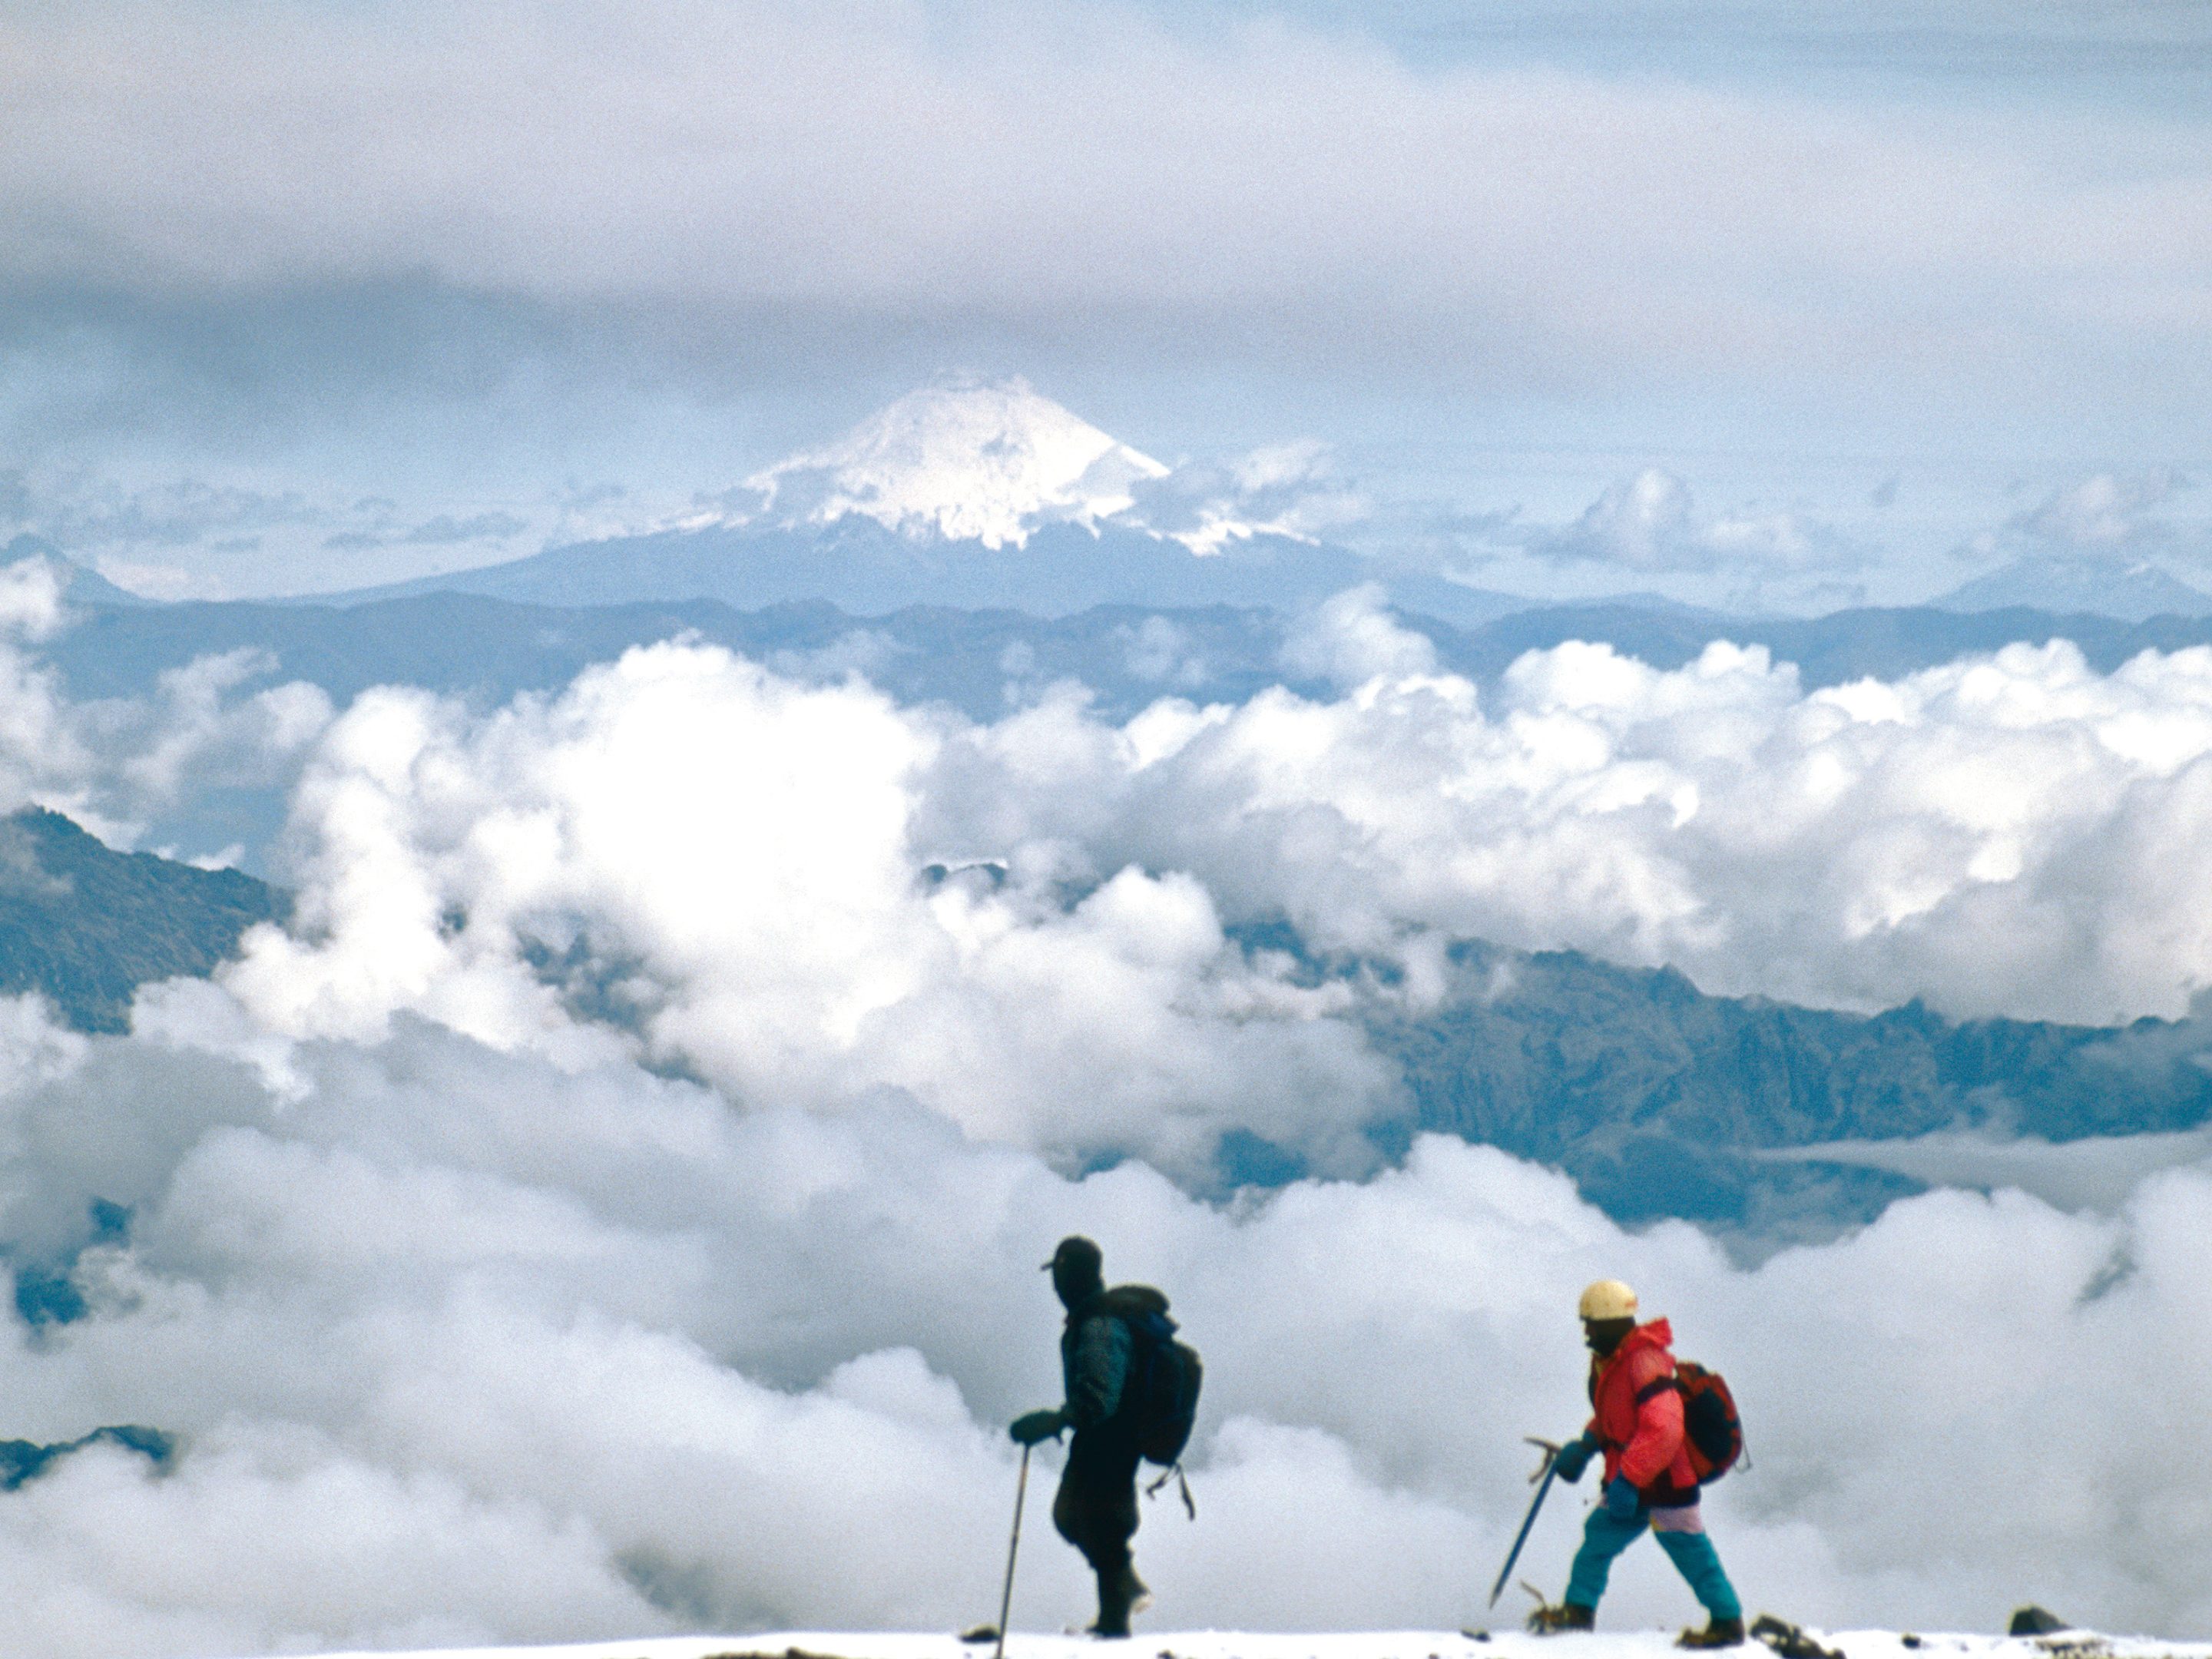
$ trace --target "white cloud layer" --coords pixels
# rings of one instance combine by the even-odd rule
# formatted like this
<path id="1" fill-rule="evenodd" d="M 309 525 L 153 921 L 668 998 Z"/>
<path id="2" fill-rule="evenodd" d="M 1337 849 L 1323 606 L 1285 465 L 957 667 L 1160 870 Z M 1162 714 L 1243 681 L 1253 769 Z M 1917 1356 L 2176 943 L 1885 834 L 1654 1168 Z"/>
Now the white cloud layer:
<path id="1" fill-rule="evenodd" d="M 0 1239 L 51 1260 L 93 1195 L 133 1206 L 131 1236 L 77 1258 L 86 1319 L 0 1342 L 13 1431 L 56 1439 L 110 1419 L 160 1422 L 187 1438 L 173 1474 L 107 1450 L 83 1454 L 0 1504 L 0 1563 L 20 1650 L 34 1655 L 240 1653 L 284 1647 L 570 1638 L 744 1626 L 952 1627 L 989 1611 L 1014 1472 L 1002 1422 L 1053 1394 L 1055 1308 L 1035 1264 L 1066 1230 L 1100 1237 L 1115 1273 L 1164 1283 L 1210 1364 L 1195 1466 L 1200 1520 L 1148 1505 L 1139 1552 L 1169 1618 L 1200 1626 L 1444 1627 L 1472 1614 L 1523 1503 L 1522 1432 L 1566 1432 L 1582 1413 L 1573 1294 L 1589 1277 L 1620 1273 L 1676 1321 L 1685 1350 L 1726 1368 L 1749 1412 L 1755 1466 L 1711 1497 L 1714 1533 L 1750 1600 L 1815 1620 L 1976 1628 L 2031 1595 L 2107 1627 L 2198 1632 L 2212 1619 L 2200 1568 L 2208 1516 L 2185 1445 L 2208 1347 L 2212 1169 L 2153 1173 L 2113 1216 L 2067 1215 L 2019 1196 L 1912 1200 L 1855 1238 L 1738 1270 L 1686 1225 L 1628 1237 L 1577 1200 L 1565 1181 L 1485 1149 L 1425 1140 L 1405 1169 L 1362 1184 L 1300 1184 L 1259 1203 L 1208 1208 L 1138 1165 L 1074 1182 L 894 1102 L 825 1115 L 754 1108 L 617 1063 L 559 1067 L 404 1020 L 380 1042 L 287 1045 L 283 1089 L 222 1034 L 237 1021 L 222 991 L 193 986 L 150 996 L 134 1038 L 77 1041 L 7 1093 L 0 1130 Z M 1085 1607 L 1082 1572 L 1038 1521 L 1016 1598 L 1018 1621 L 1048 1628 Z M 1606 1616 L 1626 1624 L 1687 1614 L 1655 1551 L 1626 1566 Z M 1565 1493 L 1536 1534 L 1528 1567 L 1547 1583 L 1565 1572 L 1580 1493 Z"/>
<path id="2" fill-rule="evenodd" d="M 0 1243 L 11 1264 L 69 1270 L 90 1312 L 69 1326 L 0 1328 L 9 1432 L 47 1441 L 137 1420 L 187 1437 L 172 1474 L 95 1449 L 0 1502 L 0 1572 L 27 1654 L 155 1654 L 620 1635 L 712 1626 L 959 1625 L 989 1613 L 1013 1472 L 1005 1419 L 1053 1395 L 1054 1307 L 1035 1264 L 1066 1230 L 1101 1237 L 1115 1274 L 1164 1283 L 1210 1362 L 1195 1526 L 1154 1506 L 1139 1544 L 1166 1617 L 1196 1625 L 1437 1626 L 1472 1615 L 1525 1498 L 1519 1435 L 1567 1431 L 1582 1414 L 1572 1295 L 1598 1274 L 1626 1276 L 1744 1398 L 1756 1462 L 1713 1495 L 1715 1536 L 1751 1601 L 1816 1621 L 1982 1627 L 2029 1597 L 2107 1627 L 2203 1632 L 2212 1513 L 2186 1455 L 2212 1351 L 2212 1168 L 2194 1136 L 2107 1160 L 2069 1193 L 2031 1151 L 2023 1174 L 2069 1203 L 1935 1192 L 1851 1237 L 1739 1267 L 1687 1225 L 1624 1234 L 1552 1174 L 1443 1139 L 1377 1173 L 1353 1132 L 1392 1084 L 1344 1013 L 1354 996 L 1431 995 L 1441 945 L 1464 935 L 1587 945 L 1775 994 L 2135 1012 L 2203 984 L 2200 826 L 2212 738 L 2212 652 L 2151 655 L 2100 678 L 2062 645 L 1808 696 L 1760 655 L 1721 647 L 1674 674 L 1577 645 L 1524 659 L 1489 706 L 1357 593 L 1313 617 L 1296 647 L 1345 691 L 1203 710 L 1167 702 L 1117 728 L 1066 688 L 989 726 L 895 706 L 859 682 L 802 686 L 711 648 L 666 644 L 488 714 L 401 688 L 275 741 L 252 700 L 72 708 L 20 661 L 0 742 L 17 768 L 58 730 L 92 756 L 24 789 L 172 777 L 145 731 L 246 729 L 269 767 L 304 752 L 289 841 L 301 907 L 293 934 L 263 933 L 225 981 L 147 992 L 128 1038 L 60 1034 L 21 1004 L 0 1018 Z M 1344 1177 L 1211 1206 L 1172 1182 L 1237 1124 L 1298 1146 Z M 1284 913 L 1319 944 L 1400 960 L 1402 984 L 1310 986 L 1224 935 L 1226 921 Z M 1033 1628 L 1082 1611 L 1082 1574 L 1038 1523 L 1016 1611 Z M 1625 1566 L 1608 1620 L 1687 1616 L 1655 1551 Z M 1531 1570 L 1556 1585 L 1573 1542 L 1571 1500 L 1539 1529 Z M 95 1233 L 93 1200 L 131 1207 L 127 1239 Z"/>
<path id="3" fill-rule="evenodd" d="M 1661 469 L 1649 468 L 1608 485 L 1573 524 L 1527 536 L 1522 543 L 1530 556 L 1555 563 L 1589 563 L 1643 574 L 1731 570 L 1770 576 L 1856 568 L 1869 562 L 1872 552 L 1794 511 L 1748 509 L 1711 514 L 1699 509 L 1682 479 Z"/>
<path id="4" fill-rule="evenodd" d="M 596 1052 L 566 1008 L 605 1005 L 641 1031 L 647 1053 L 750 1098 L 811 1104 L 896 1088 L 978 1134 L 1080 1158 L 1122 1152 L 1191 1171 L 1262 1097 L 1268 1133 L 1347 1172 L 1367 1156 L 1356 1128 L 1391 1102 L 1394 1082 L 1344 1018 L 1357 998 L 1437 996 L 1443 949 L 1467 938 L 1680 967 L 1709 991 L 1869 1009 L 1921 998 L 1945 1013 L 2106 1021 L 2182 1014 L 2212 980 L 2203 817 L 2212 782 L 2212 651 L 2148 653 L 2102 677 L 2063 642 L 1808 694 L 1762 651 L 1718 645 L 1674 673 L 1578 643 L 1522 659 L 1486 706 L 1473 684 L 1435 672 L 1431 649 L 1354 593 L 1327 606 L 1289 645 L 1298 667 L 1348 688 L 1328 702 L 1271 690 L 1236 708 L 1164 702 L 1115 726 L 1066 686 L 991 726 L 896 706 L 858 682 L 803 686 L 712 648 L 665 644 L 589 672 L 568 691 L 478 717 L 419 691 L 373 691 L 331 724 L 306 765 L 288 838 L 300 896 L 296 931 L 258 934 L 229 982 L 261 1021 L 284 1032 L 368 1039 L 405 1009 L 504 1047 Z M 1241 950 L 1224 928 L 1280 918 L 1317 948 L 1396 962 L 1403 981 L 1300 983 L 1280 956 Z"/>
<path id="5" fill-rule="evenodd" d="M 1514 67 L 1415 67 L 1364 40 L 1276 22 L 1180 30 L 1131 7 L 707 4 L 429 7 L 138 7 L 76 0 L 0 21 L 0 206 L 14 226 L 0 273 L 26 283 L 167 295 L 432 277 L 463 289 L 581 304 L 678 302 L 756 318 L 974 319 L 1024 333 L 1073 317 L 1095 338 L 1139 321 L 1224 342 L 1259 330 L 1305 349 L 1494 366 L 1547 378 L 1751 365 L 1872 378 L 1939 357 L 2003 378 L 2081 356 L 2183 384 L 2203 360 L 2194 323 L 2209 267 L 2207 176 L 2193 126 L 2106 117 L 2090 145 L 2037 109 L 1973 116 Z"/>
<path id="6" fill-rule="evenodd" d="M 2130 475 L 2098 472 L 2054 490 L 2034 507 L 2013 514 L 1994 530 L 1972 538 L 1959 554 L 1980 558 L 2007 555 L 2033 559 L 2080 562 L 2085 568 L 2108 565 L 2132 568 L 2149 556 L 2201 563 L 2212 548 L 2201 521 L 2180 524 L 2156 511 L 2194 488 L 2191 480 L 2170 469 Z"/>
<path id="7" fill-rule="evenodd" d="M 60 564 L 33 556 L 0 567 L 0 813 L 33 804 L 62 811 L 112 844 L 135 845 L 155 822 L 185 809 L 210 791 L 280 787 L 290 780 L 333 714 L 328 697 L 314 686 L 292 681 L 248 693 L 242 688 L 276 666 L 264 654 L 248 648 L 202 659 L 160 676 L 156 695 L 145 699 L 72 700 L 35 647 L 71 623 Z"/>

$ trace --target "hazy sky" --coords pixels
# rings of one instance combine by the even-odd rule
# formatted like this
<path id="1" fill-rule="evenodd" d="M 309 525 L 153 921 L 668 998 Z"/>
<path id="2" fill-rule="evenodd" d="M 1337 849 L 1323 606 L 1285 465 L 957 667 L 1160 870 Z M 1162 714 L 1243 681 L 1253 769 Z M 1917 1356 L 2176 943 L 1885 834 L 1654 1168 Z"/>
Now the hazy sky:
<path id="1" fill-rule="evenodd" d="M 1753 550 L 1679 570 L 1525 557 L 1492 571 L 1498 582 L 1568 591 L 1623 585 L 1779 603 L 1932 593 L 1970 572 L 1950 551 L 2101 474 L 2186 524 L 2203 455 L 2212 285 L 2212 4 L 2064 3 L 1312 4 L 748 4 L 64 3 L 0 5 L 0 527 L 38 530 L 149 591 L 246 592 L 364 583 L 651 521 L 948 368 L 1018 374 L 1127 441 L 1171 461 L 1317 438 L 1374 507 L 1366 541 L 1452 544 L 1456 526 L 1516 509 L 1522 526 L 1569 527 L 1647 468 L 1668 476 L 1706 544 Z"/>

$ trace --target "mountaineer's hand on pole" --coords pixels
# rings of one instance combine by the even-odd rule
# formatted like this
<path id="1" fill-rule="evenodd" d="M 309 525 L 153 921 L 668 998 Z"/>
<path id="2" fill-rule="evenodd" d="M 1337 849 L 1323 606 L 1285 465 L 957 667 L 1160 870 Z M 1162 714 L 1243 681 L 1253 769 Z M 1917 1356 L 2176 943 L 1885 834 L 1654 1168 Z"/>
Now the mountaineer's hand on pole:
<path id="1" fill-rule="evenodd" d="M 1016 1419 L 1010 1427 L 1011 1437 L 1018 1445 L 1030 1446 L 1048 1438 L 1056 1438 L 1066 1427 L 1065 1412 L 1060 1408 L 1047 1408 L 1029 1413 Z"/>
<path id="2" fill-rule="evenodd" d="M 1553 1459 L 1553 1468 L 1559 1479 L 1571 1485 L 1578 1482 L 1591 1459 L 1598 1452 L 1599 1445 L 1586 1431 L 1583 1435 L 1564 1444 Z"/>

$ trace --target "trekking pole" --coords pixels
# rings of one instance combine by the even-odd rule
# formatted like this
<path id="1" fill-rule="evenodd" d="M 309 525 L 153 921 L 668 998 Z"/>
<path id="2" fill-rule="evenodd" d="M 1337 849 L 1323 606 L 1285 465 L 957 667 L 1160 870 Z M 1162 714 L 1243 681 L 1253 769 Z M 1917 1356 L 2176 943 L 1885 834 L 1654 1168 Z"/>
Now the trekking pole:
<path id="1" fill-rule="evenodd" d="M 1007 1565 L 1003 1591 L 994 1659 L 1004 1659 L 1007 1624 L 1018 1543 L 1031 1447 L 1025 1443 L 1023 1448 Z"/>
<path id="2" fill-rule="evenodd" d="M 1494 1607 L 1510 1575 L 1556 1474 L 1555 1461 L 1561 1448 L 1558 1444 L 1535 1437 L 1524 1437 L 1525 1441 L 1543 1449 L 1543 1460 L 1536 1473 L 1530 1477 L 1531 1483 L 1540 1481 L 1522 1523 L 1492 1590 L 1487 1606 Z"/>

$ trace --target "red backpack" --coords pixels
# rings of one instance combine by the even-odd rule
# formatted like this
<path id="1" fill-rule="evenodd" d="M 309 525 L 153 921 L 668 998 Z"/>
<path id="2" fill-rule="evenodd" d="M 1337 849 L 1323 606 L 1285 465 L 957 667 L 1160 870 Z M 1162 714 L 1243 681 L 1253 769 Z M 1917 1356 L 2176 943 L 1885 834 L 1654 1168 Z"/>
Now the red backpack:
<path id="1" fill-rule="evenodd" d="M 1675 1382 L 1683 1397 L 1686 1440 L 1692 1468 L 1700 1484 L 1708 1484 L 1721 1478 L 1742 1458 L 1745 1443 L 1741 1419 L 1731 1390 L 1721 1375 L 1692 1361 L 1676 1361 Z"/>

